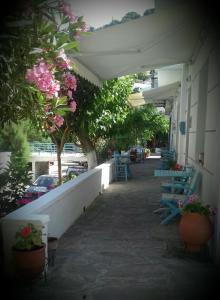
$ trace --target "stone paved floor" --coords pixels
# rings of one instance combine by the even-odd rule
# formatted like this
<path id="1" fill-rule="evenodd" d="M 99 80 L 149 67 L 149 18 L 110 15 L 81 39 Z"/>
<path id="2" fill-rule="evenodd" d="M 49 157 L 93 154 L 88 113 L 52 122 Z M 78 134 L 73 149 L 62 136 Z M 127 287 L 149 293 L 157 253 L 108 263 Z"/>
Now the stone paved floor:
<path id="1" fill-rule="evenodd" d="M 207 257 L 203 255 L 193 257 L 186 254 L 178 235 L 178 220 L 168 225 L 160 225 L 160 215 L 152 213 L 159 207 L 160 191 L 160 178 L 153 177 L 153 171 L 158 165 L 158 159 L 147 159 L 144 163 L 132 164 L 131 168 L 133 176 L 129 181 L 114 182 L 86 211 L 70 229 L 60 239 L 54 266 L 49 268 L 47 284 L 42 280 L 33 285 L 31 290 L 26 287 L 17 287 L 16 295 L 22 294 L 22 299 L 77 300 L 81 299 L 96 300 L 154 300 L 165 299 L 169 300 L 220 299 L 211 297 L 212 289 L 218 289 L 217 280 L 217 270 Z"/>

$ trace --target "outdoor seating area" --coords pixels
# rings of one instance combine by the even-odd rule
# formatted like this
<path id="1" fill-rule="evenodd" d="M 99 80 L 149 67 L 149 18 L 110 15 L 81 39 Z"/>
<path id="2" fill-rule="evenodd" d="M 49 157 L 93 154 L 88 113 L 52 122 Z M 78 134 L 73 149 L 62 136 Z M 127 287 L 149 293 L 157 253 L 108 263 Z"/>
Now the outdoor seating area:
<path id="1" fill-rule="evenodd" d="M 143 163 L 147 156 L 144 155 L 144 148 L 138 147 L 134 147 L 127 151 L 114 151 L 113 155 L 115 174 L 115 180 L 124 180 L 126 181 L 133 176 L 131 170 L 130 165 L 134 163 Z"/>
<path id="2" fill-rule="evenodd" d="M 6 298 L 20 300 L 82 300 L 177 300 L 220 299 L 220 150 L 219 128 L 220 95 L 219 64 L 220 42 L 218 28 L 218 6 L 214 3 L 169 0 L 125 1 L 120 3 L 64 0 L 55 1 L 39 0 L 19 3 L 3 10 L 0 57 L 2 101 L 1 108 L 0 157 L 0 275 L 2 286 L 1 292 Z"/>
<path id="3" fill-rule="evenodd" d="M 154 176 L 159 177 L 166 178 L 166 181 L 161 182 L 161 196 L 160 203 L 161 207 L 154 212 L 162 212 L 162 216 L 161 225 L 167 225 L 180 214 L 180 210 L 179 206 L 185 206 L 189 201 L 189 197 L 193 194 L 198 193 L 199 187 L 201 183 L 201 179 L 202 175 L 198 170 L 195 170 L 193 166 L 185 165 L 187 166 L 182 166 L 176 163 L 176 154 L 174 150 L 169 151 L 163 149 L 160 161 L 160 169 L 154 170 Z M 174 162 L 174 164 L 169 166 L 169 162 Z"/>
<path id="4" fill-rule="evenodd" d="M 7 292 L 15 293 L 17 297 L 22 296 L 22 300 L 29 299 L 33 296 L 37 299 L 80 299 L 124 299 L 128 300 L 141 299 L 156 299 L 183 300 L 190 299 L 191 295 L 196 299 L 202 299 L 203 295 L 207 293 L 211 296 L 213 292 L 219 287 L 215 285 L 217 274 L 217 268 L 212 263 L 206 253 L 198 255 L 191 255 L 186 252 L 183 244 L 180 239 L 177 226 L 178 222 L 172 222 L 167 226 L 160 226 L 158 215 L 152 212 L 160 205 L 161 193 L 160 189 L 162 177 L 154 177 L 154 171 L 159 165 L 159 159 L 150 159 L 142 164 L 131 164 L 132 179 L 126 182 L 115 181 L 95 201 L 85 212 L 61 237 L 56 252 L 56 259 L 54 265 L 49 267 L 47 274 L 47 283 L 43 278 L 34 283 L 31 290 L 19 282 L 10 282 L 11 289 Z"/>
<path id="5" fill-rule="evenodd" d="M 189 197 L 193 194 L 198 192 L 199 185 L 201 181 L 201 174 L 199 171 L 195 171 L 192 177 L 190 173 L 189 173 L 187 182 L 181 183 L 171 183 L 171 188 L 170 192 L 162 193 L 160 203 L 163 207 L 168 208 L 165 212 L 165 216 L 161 222 L 162 225 L 167 224 L 173 220 L 176 216 L 180 215 L 180 210 L 179 206 L 181 201 L 181 207 L 186 205 L 189 201 Z M 183 178 L 185 179 L 187 175 L 186 174 L 182 174 Z M 178 172 L 182 172 L 180 171 L 175 171 Z M 177 178 L 181 178 L 181 175 L 180 177 Z"/>

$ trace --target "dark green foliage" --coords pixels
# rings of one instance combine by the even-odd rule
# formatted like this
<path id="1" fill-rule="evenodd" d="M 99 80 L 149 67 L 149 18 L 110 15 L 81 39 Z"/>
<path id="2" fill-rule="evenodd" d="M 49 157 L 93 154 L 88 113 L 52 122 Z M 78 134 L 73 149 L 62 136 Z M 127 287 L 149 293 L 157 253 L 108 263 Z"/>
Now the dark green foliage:
<path id="1" fill-rule="evenodd" d="M 143 15 L 144 16 L 146 16 L 154 13 L 155 11 L 155 9 L 153 8 L 151 9 L 146 9 Z"/>
<path id="2" fill-rule="evenodd" d="M 27 129 L 30 129 L 26 126 L 27 124 L 23 122 L 21 124 L 21 122 L 17 124 L 10 122 L 4 126 L 0 133 L 0 151 L 12 151 L 12 153 L 15 149 L 17 151 L 17 155 L 23 159 L 25 164 L 26 163 L 27 163 L 29 156 L 29 145 L 27 141 L 27 134 L 29 130 Z"/>
<path id="3" fill-rule="evenodd" d="M 137 19 L 141 17 L 138 13 L 134 12 L 129 12 L 121 19 L 121 23 L 124 23 L 131 20 Z"/>
<path id="4" fill-rule="evenodd" d="M 72 133 L 72 137 L 75 142 L 80 141 L 84 151 L 87 152 L 95 149 L 100 140 L 108 139 L 115 131 L 118 125 L 123 123 L 123 121 L 128 113 L 129 109 L 127 102 L 133 83 L 133 79 L 128 76 L 123 78 L 110 80 L 103 83 L 103 87 L 99 88 L 95 86 L 86 80 L 78 76 L 77 77 L 77 89 L 74 95 L 74 97 L 77 103 L 77 111 L 73 114 L 69 113 L 67 121 Z"/>
<path id="5" fill-rule="evenodd" d="M 215 214 L 215 210 L 208 205 L 203 204 L 199 201 L 195 202 L 197 201 L 186 204 L 181 210 L 182 214 L 193 213 L 198 213 L 202 215 L 209 216 L 213 215 Z"/>
<path id="6" fill-rule="evenodd" d="M 15 158 L 12 158 L 4 172 L 0 175 L 0 210 L 6 213 L 8 213 L 13 210 L 17 208 L 16 200 L 20 199 L 23 195 L 27 185 L 30 185 L 32 177 L 28 170 L 28 164 L 24 165 L 19 162 L 19 158 L 13 157 Z"/>
<path id="7" fill-rule="evenodd" d="M 148 72 L 139 72 L 141 73 L 134 74 L 134 78 L 140 80 L 145 81 L 149 79 L 150 77 L 151 76 L 146 73 Z"/>
<path id="8" fill-rule="evenodd" d="M 27 137 L 21 126 L 12 123 L 10 126 L 6 126 L 4 134 L 9 138 L 6 141 L 11 148 L 7 149 L 11 151 L 10 163 L 9 161 L 6 168 L 0 175 L 0 208 L 3 212 L 7 213 L 17 208 L 16 200 L 18 200 L 23 194 L 27 185 L 30 185 L 32 177 L 28 170 L 29 147 L 27 141 Z"/>
<path id="9" fill-rule="evenodd" d="M 114 139 L 117 147 L 122 147 L 124 144 L 123 148 L 137 144 L 145 145 L 147 141 L 149 141 L 155 137 L 158 133 L 162 133 L 167 134 L 169 126 L 168 121 L 163 114 L 157 112 L 153 105 L 148 104 L 137 108 L 131 109 L 128 114 L 122 125 L 117 127 L 117 130 Z"/>
<path id="10" fill-rule="evenodd" d="M 141 15 L 135 12 L 129 12 L 127 13 L 122 17 L 120 21 L 115 19 L 112 19 L 112 21 L 110 23 L 106 24 L 105 25 L 98 28 L 96 30 L 109 27 L 123 23 L 125 23 L 131 20 L 137 19 L 141 17 Z"/>

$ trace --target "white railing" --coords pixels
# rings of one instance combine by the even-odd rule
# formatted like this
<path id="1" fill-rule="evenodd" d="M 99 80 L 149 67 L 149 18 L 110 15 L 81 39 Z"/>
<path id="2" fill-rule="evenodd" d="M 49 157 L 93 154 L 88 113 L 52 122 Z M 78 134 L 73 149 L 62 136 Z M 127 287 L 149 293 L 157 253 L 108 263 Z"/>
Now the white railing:
<path id="1" fill-rule="evenodd" d="M 61 237 L 65 232 L 78 218 L 103 190 L 107 188 L 114 176 L 113 167 L 113 161 L 109 161 L 95 168 L 80 175 L 76 178 L 56 188 L 32 202 L 24 206 L 9 214 L 1 220 L 1 227 L 3 240 L 4 258 L 5 270 L 9 273 L 13 273 L 12 251 L 11 251 L 14 240 L 15 233 L 21 225 L 31 222 L 37 226 L 43 227 L 43 240 L 47 246 L 47 237 L 52 236 Z"/>

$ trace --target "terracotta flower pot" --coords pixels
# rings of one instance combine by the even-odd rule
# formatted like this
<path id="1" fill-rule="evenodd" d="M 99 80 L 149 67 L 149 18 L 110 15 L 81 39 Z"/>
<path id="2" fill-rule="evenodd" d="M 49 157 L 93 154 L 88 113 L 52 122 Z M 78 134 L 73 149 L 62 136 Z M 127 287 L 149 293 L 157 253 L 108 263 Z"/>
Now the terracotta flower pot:
<path id="1" fill-rule="evenodd" d="M 21 279 L 30 280 L 36 279 L 44 270 L 45 264 L 45 245 L 41 247 L 33 250 L 19 250 L 13 249 L 13 254 L 15 265 L 15 271 L 17 276 L 23 278 Z"/>
<path id="2" fill-rule="evenodd" d="M 204 215 L 197 213 L 187 213 L 183 215 L 182 215 L 179 226 L 179 230 L 181 239 L 185 242 L 186 246 L 186 249 L 191 252 L 199 252 L 201 248 L 201 246 L 205 245 L 209 240 L 211 238 L 213 231 L 212 225 L 208 217 Z"/>

